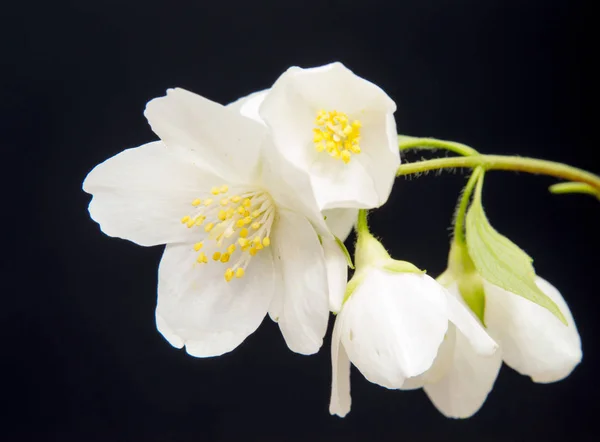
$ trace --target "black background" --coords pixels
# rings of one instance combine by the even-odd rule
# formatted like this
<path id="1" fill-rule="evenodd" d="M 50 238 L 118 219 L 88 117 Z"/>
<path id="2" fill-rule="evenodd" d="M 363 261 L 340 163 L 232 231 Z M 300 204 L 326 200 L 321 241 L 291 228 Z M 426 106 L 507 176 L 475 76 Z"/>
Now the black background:
<path id="1" fill-rule="evenodd" d="M 86 214 L 89 197 L 81 191 L 81 183 L 91 167 L 120 151 L 155 139 L 142 114 L 146 101 L 177 85 L 223 103 L 268 86 L 290 65 L 309 67 L 337 60 L 383 88 L 398 103 L 398 132 L 461 141 L 487 153 L 537 156 L 599 171 L 590 115 L 584 112 L 590 87 L 587 59 L 592 59 L 590 4 L 580 1 L 378 1 L 262 2 L 195 1 L 122 1 L 24 2 L 3 8 L 0 28 L 1 64 L 2 235 L 2 382 L 0 439 L 76 441 L 372 441 L 430 441 L 588 440 L 594 436 L 600 364 L 598 343 L 600 302 L 597 286 L 599 202 L 584 195 L 552 196 L 546 190 L 552 178 L 497 172 L 489 173 L 484 194 L 488 215 L 494 225 L 534 257 L 537 271 L 563 291 L 577 321 L 584 347 L 584 361 L 565 382 L 540 386 L 504 367 L 487 403 L 475 417 L 464 421 L 448 420 L 438 413 L 421 391 L 393 392 L 368 383 L 357 370 L 352 372 L 353 410 L 344 420 L 328 415 L 330 371 L 328 338 L 320 354 L 305 358 L 288 351 L 275 324 L 268 320 L 234 352 L 215 359 L 196 359 L 171 347 L 154 328 L 157 268 L 162 248 L 148 249 L 104 236 Z M 397 258 L 410 260 L 435 275 L 444 270 L 453 208 L 466 175 L 462 171 L 398 180 L 389 204 L 372 216 L 372 227 Z"/>

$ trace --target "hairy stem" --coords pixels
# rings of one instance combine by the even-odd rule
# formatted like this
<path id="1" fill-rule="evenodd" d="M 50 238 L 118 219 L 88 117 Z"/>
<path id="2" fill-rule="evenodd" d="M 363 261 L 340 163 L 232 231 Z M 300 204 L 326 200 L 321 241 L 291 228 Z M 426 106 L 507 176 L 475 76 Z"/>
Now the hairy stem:
<path id="1" fill-rule="evenodd" d="M 442 169 L 453 168 L 473 168 L 480 167 L 486 170 L 507 170 L 525 172 L 535 174 L 542 174 L 564 179 L 568 181 L 583 183 L 587 184 L 600 192 L 600 177 L 587 171 L 560 163 L 532 158 L 513 156 L 489 155 L 473 155 L 460 157 L 440 158 L 422 161 L 401 165 L 397 172 L 397 176 L 407 175 Z"/>

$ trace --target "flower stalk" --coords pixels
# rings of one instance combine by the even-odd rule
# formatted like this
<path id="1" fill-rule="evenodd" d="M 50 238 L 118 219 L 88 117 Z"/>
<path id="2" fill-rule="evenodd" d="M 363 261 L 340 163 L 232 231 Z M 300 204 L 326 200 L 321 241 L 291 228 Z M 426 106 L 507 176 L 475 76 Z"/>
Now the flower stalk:
<path id="1" fill-rule="evenodd" d="M 507 170 L 552 176 L 572 182 L 585 183 L 600 193 L 600 177 L 594 174 L 578 168 L 561 163 L 533 158 L 514 156 L 492 155 L 471 155 L 467 156 L 444 158 L 439 158 L 406 164 L 402 164 L 397 171 L 397 176 L 403 176 L 435 170 L 458 168 L 475 168 L 480 167 L 485 170 Z"/>

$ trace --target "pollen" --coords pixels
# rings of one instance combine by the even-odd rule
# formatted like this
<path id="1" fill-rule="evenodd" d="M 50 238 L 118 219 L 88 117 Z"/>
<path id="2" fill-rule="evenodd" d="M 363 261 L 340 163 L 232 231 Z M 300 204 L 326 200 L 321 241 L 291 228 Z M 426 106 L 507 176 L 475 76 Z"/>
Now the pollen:
<path id="1" fill-rule="evenodd" d="M 345 164 L 349 163 L 353 154 L 359 154 L 361 151 L 359 143 L 362 124 L 358 120 L 350 121 L 347 114 L 333 110 L 329 112 L 320 109 L 317 114 L 313 131 L 313 141 L 316 152 L 326 152 L 333 158 L 342 160 Z"/>
<path id="2" fill-rule="evenodd" d="M 181 223 L 192 231 L 201 225 L 203 229 L 198 231 L 199 238 L 191 246 L 196 254 L 197 264 L 226 265 L 223 276 L 227 282 L 244 277 L 250 260 L 271 243 L 269 237 L 275 217 L 275 204 L 269 194 L 260 188 L 250 189 L 236 186 L 230 190 L 230 185 L 218 185 L 210 188 L 191 201 L 192 213 L 181 218 Z M 330 140 L 332 135 L 322 136 Z"/>

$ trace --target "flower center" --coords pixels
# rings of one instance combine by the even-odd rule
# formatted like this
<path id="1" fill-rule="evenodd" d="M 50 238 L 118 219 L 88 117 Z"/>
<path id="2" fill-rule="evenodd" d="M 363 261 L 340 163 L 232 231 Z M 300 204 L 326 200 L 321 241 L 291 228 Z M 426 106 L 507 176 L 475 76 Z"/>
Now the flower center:
<path id="1" fill-rule="evenodd" d="M 359 144 L 361 123 L 357 120 L 350 122 L 347 114 L 333 110 L 329 112 L 320 109 L 315 120 L 314 136 L 313 141 L 317 152 L 322 152 L 326 151 L 332 158 L 341 159 L 345 164 L 349 163 L 352 154 L 359 154 L 361 151 Z"/>
<path id="2" fill-rule="evenodd" d="M 195 251 L 199 253 L 196 260 L 198 264 L 206 264 L 210 261 L 207 252 L 211 257 L 212 261 L 228 265 L 223 275 L 228 283 L 235 277 L 239 278 L 243 277 L 251 258 L 264 248 L 270 246 L 270 233 L 275 213 L 275 206 L 269 194 L 262 190 L 237 189 L 236 193 L 230 192 L 227 184 L 220 187 L 213 187 L 209 193 L 203 199 L 197 198 L 191 203 L 196 209 L 194 213 L 183 217 L 180 222 L 190 228 L 201 228 L 209 234 L 204 240 L 197 243 L 193 246 Z"/>

